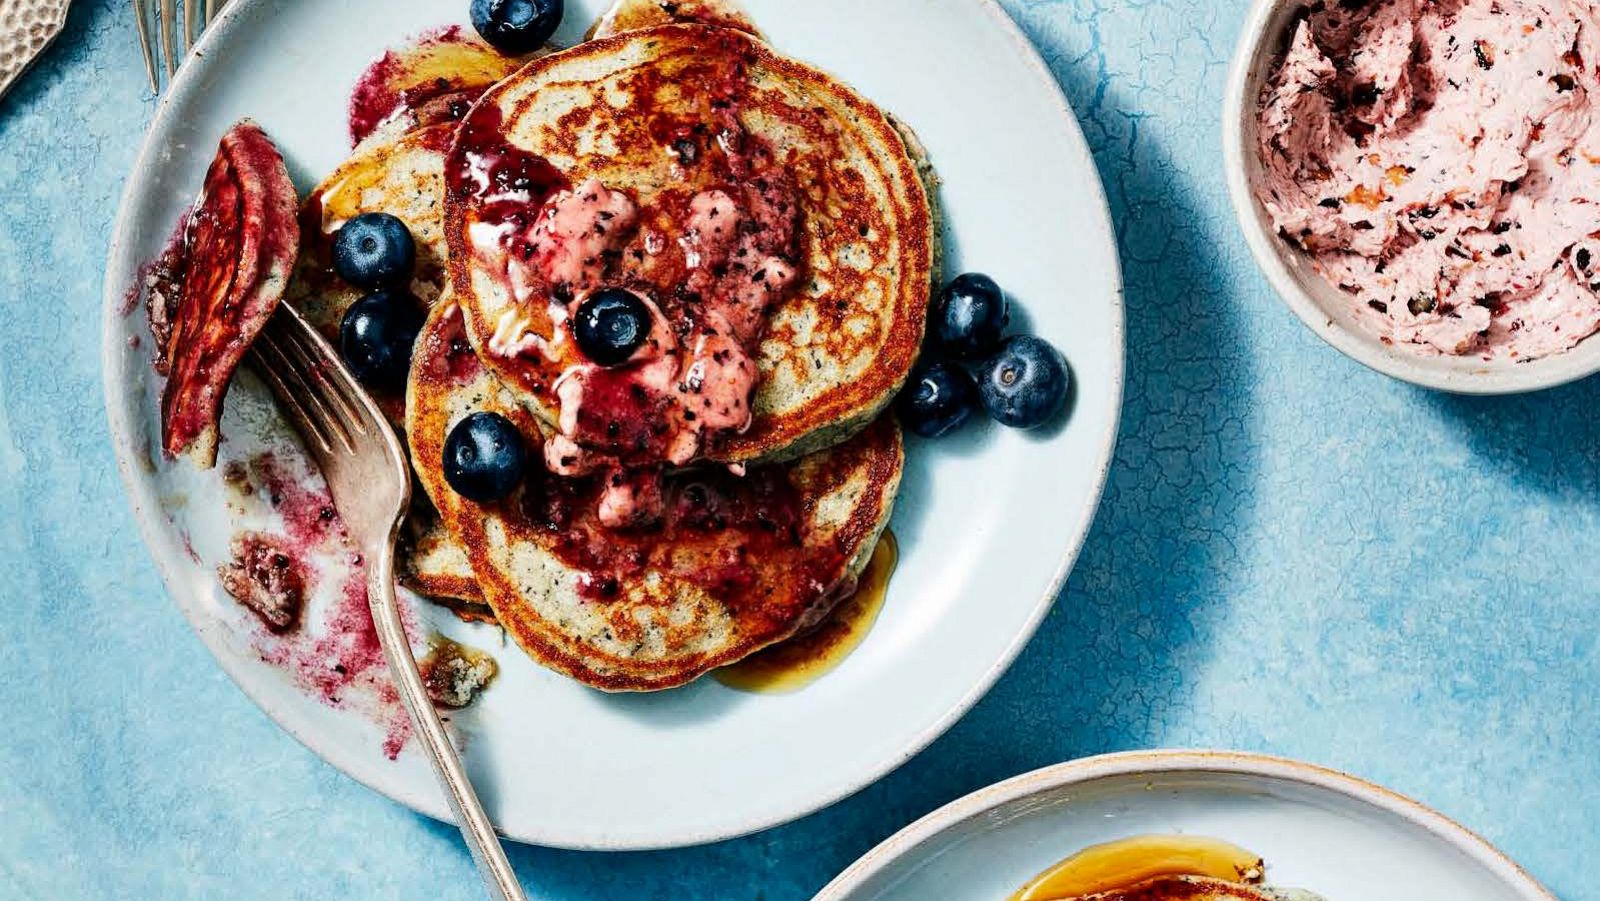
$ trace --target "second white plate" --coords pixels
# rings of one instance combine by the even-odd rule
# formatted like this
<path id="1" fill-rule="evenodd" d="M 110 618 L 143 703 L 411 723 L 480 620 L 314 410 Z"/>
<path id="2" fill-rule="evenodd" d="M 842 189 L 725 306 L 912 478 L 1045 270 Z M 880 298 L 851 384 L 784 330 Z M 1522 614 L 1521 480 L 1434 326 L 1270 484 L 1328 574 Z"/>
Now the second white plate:
<path id="1" fill-rule="evenodd" d="M 1228 752 L 1155 751 L 1108 755 L 1046 768 L 985 788 L 932 813 L 872 850 L 820 893 L 813 901 L 997 901 L 1008 897 L 1036 874 L 1084 847 L 1142 834 L 1187 834 L 1222 839 L 1262 855 L 1272 886 L 1307 889 L 1330 901 L 1556 901 L 1534 879 L 1476 835 L 1415 801 L 1337 771 L 1279 758 Z"/>

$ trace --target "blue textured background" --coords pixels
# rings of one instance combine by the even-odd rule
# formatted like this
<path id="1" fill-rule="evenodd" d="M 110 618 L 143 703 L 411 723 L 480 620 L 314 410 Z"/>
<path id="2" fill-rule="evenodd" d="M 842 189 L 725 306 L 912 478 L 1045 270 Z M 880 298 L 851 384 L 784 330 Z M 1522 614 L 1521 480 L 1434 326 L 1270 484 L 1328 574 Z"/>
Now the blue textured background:
<path id="1" fill-rule="evenodd" d="M 1093 145 L 1116 219 L 1127 278 L 1129 377 L 1120 448 L 1100 516 L 1065 595 L 1016 666 L 965 720 L 902 770 L 829 811 L 752 838 L 689 851 L 608 856 L 518 848 L 512 854 L 540 898 L 806 898 L 852 859 L 914 817 L 986 783 L 1065 758 L 1115 749 L 1202 745 L 1268 750 L 1349 769 L 1421 798 L 1487 835 L 1569 900 L 1595 896 L 1591 862 L 1600 854 L 1600 738 L 1596 563 L 1600 560 L 1600 380 L 1520 399 L 1474 400 L 1427 394 L 1367 372 L 1320 343 L 1269 293 L 1236 233 L 1220 179 L 1218 107 L 1244 0 L 1007 0 L 1066 88 Z M 0 585 L 7 621 L 0 673 L 0 896 L 52 898 L 480 898 L 458 835 L 357 786 L 281 732 L 224 677 L 165 594 L 137 536 L 113 467 L 99 387 L 98 320 L 103 262 L 116 202 L 154 104 L 146 95 L 126 2 L 77 0 L 66 35 L 0 106 Z"/>

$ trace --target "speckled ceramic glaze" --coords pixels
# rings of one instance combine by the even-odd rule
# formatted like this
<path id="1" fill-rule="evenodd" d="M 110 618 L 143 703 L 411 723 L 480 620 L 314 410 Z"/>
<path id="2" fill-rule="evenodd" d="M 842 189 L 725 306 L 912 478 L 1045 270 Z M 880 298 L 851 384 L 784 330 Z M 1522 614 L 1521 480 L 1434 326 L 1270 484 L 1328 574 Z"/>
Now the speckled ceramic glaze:
<path id="1" fill-rule="evenodd" d="M 1008 287 L 1036 332 L 1057 343 L 1072 363 L 1078 388 L 1070 418 L 1055 428 L 1027 434 L 979 424 L 942 443 L 912 442 L 893 522 L 902 555 L 882 614 L 867 639 L 837 670 L 802 691 L 777 696 L 741 693 L 710 680 L 655 695 L 605 696 L 533 664 L 489 625 L 463 625 L 429 604 L 414 604 L 421 625 L 478 648 L 495 648 L 501 675 L 475 706 L 455 717 L 473 780 L 498 827 L 514 838 L 549 845 L 609 849 L 692 845 L 766 828 L 835 801 L 887 772 L 947 729 L 999 677 L 1048 610 L 1088 529 L 1105 477 L 1120 412 L 1123 344 L 1120 269 L 1100 183 L 1073 115 L 1034 50 L 997 5 L 952 3 L 929 15 L 920 0 L 757 1 L 748 8 L 776 46 L 829 70 L 915 127 L 940 173 L 951 271 L 982 266 Z M 224 667 L 275 720 L 345 772 L 408 805 L 437 816 L 445 810 L 424 758 L 399 748 L 404 730 L 385 705 L 372 703 L 323 657 L 342 640 L 336 633 L 281 649 L 219 590 L 214 574 L 232 532 L 278 522 L 262 494 L 231 495 L 225 473 L 267 451 L 280 460 L 295 456 L 260 385 L 242 377 L 227 397 L 220 468 L 205 474 L 152 456 L 156 388 L 143 319 L 126 304 L 125 288 L 162 246 L 228 125 L 248 114 L 278 143 L 303 189 L 348 154 L 345 94 L 369 59 L 408 34 L 460 20 L 431 0 L 390 3 L 376 28 L 368 4 L 233 0 L 168 92 L 130 179 L 109 259 L 103 348 L 108 406 L 119 459 L 143 532 L 174 596 Z M 311 632 L 347 626 L 345 577 L 326 561 L 308 619 Z M 959 54 L 1006 88 L 999 95 L 946 64 Z M 568 3 L 567 39 L 601 11 L 598 3 Z M 893 57 L 878 52 L 878 37 L 895 30 L 905 42 Z M 338 35 L 314 52 L 305 35 Z"/>
<path id="2" fill-rule="evenodd" d="M 1343 773 L 1282 759 L 1227 752 L 1153 751 L 1093 757 L 1028 773 L 957 800 L 902 830 L 857 861 L 815 897 L 814 901 L 993 901 L 1004 897 L 1062 858 L 1092 845 L 1145 834 L 1182 834 L 1216 838 L 1244 847 L 1264 858 L 1268 885 L 1305 890 L 1332 901 L 1556 901 L 1530 875 L 1474 834 L 1417 802 Z"/>
<path id="3" fill-rule="evenodd" d="M 1437 809 L 1503 848 L 1563 900 L 1596 898 L 1593 863 L 1600 851 L 1600 657 L 1594 561 L 1600 551 L 1600 378 L 1519 397 L 1462 397 L 1400 384 L 1330 349 L 1293 315 L 1261 274 L 1235 222 L 1218 155 L 1228 60 L 1249 4 L 1211 0 L 1002 0 L 1071 100 L 1105 182 L 1127 278 L 1128 368 L 1120 435 L 1104 498 L 1072 575 L 1034 638 L 989 694 L 926 751 L 854 796 L 784 828 L 674 853 L 582 853 L 513 846 L 511 858 L 540 901 L 805 900 L 877 843 L 953 799 L 1023 772 L 1104 751 L 1171 746 L 1238 747 L 1313 761 L 1371 778 Z M 305 898 L 483 901 L 483 889 L 457 833 L 353 781 L 284 732 L 224 673 L 165 588 L 124 495 L 103 404 L 99 321 L 106 253 L 121 194 L 154 113 L 127 0 L 75 0 L 65 33 L 0 101 L 0 539 L 0 593 L 8 616 L 0 704 L 12 727 L 0 734 L 0 898 L 268 901 Z M 939 490 L 982 492 L 990 470 L 976 442 L 939 451 L 956 456 Z M 942 61 L 985 91 L 1004 93 L 983 62 L 954 53 Z M 984 227 L 954 264 L 977 267 L 1010 230 Z M 1029 310 L 1076 286 L 1066 265 L 1024 298 Z M 895 55 L 903 43 L 894 30 L 871 36 L 869 54 Z M 296 6 L 379 8 L 377 0 L 299 0 Z M 927 14 L 971 0 L 925 0 Z M 295 172 L 303 188 L 319 173 L 306 164 Z M 322 49 L 288 45 L 298 61 Z"/>

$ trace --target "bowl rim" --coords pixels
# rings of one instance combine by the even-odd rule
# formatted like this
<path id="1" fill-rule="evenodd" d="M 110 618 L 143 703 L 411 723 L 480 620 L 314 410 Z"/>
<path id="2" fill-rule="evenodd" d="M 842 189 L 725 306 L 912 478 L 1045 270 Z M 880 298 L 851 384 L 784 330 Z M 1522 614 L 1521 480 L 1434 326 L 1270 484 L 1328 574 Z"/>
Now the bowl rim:
<path id="1" fill-rule="evenodd" d="M 1337 769 L 1280 757 L 1243 751 L 1166 749 L 1097 755 L 1048 766 L 990 785 L 934 810 L 874 847 L 823 888 L 811 901 L 845 901 L 880 872 L 959 823 L 985 816 L 1005 805 L 1047 791 L 1120 777 L 1168 774 L 1234 775 L 1253 776 L 1327 790 L 1381 809 L 1431 833 L 1489 871 L 1526 901 L 1557 901 L 1556 896 L 1516 862 L 1474 832 L 1412 798 Z"/>
<path id="2" fill-rule="evenodd" d="M 1500 395 L 1538 391 L 1577 381 L 1600 371 L 1600 336 L 1593 336 L 1571 349 L 1534 360 L 1514 363 L 1495 362 L 1472 368 L 1463 367 L 1459 358 L 1431 356 L 1385 345 L 1374 335 L 1342 325 L 1326 313 L 1287 264 L 1285 254 L 1299 254 L 1267 226 L 1250 182 L 1246 148 L 1253 143 L 1255 102 L 1251 76 L 1259 60 L 1279 34 L 1270 28 L 1281 8 L 1304 5 L 1304 0 L 1252 0 L 1230 63 L 1224 95 L 1221 124 L 1225 178 L 1235 218 L 1258 267 L 1280 299 L 1317 336 L 1350 358 L 1375 371 L 1421 387 L 1457 394 Z"/>

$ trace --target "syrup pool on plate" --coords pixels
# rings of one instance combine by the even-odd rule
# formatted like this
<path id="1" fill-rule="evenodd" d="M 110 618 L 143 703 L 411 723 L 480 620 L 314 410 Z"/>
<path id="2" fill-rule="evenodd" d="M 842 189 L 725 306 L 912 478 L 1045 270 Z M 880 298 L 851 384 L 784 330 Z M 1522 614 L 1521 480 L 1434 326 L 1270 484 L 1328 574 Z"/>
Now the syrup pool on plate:
<path id="1" fill-rule="evenodd" d="M 1222 840 L 1198 836 L 1178 835 L 1141 835 L 1092 846 L 1070 856 L 1036 876 L 1011 896 L 1010 901 L 1067 901 L 1089 895 L 1128 888 L 1151 879 L 1169 876 L 1196 876 L 1241 883 L 1257 884 L 1264 878 L 1264 864 L 1260 856 Z"/>
<path id="2" fill-rule="evenodd" d="M 892 533 L 886 530 L 880 538 L 852 596 L 838 605 L 815 629 L 757 653 L 739 662 L 716 671 L 715 678 L 729 687 L 748 692 L 779 694 L 797 691 L 814 682 L 834 669 L 860 645 L 876 621 L 885 601 L 888 585 L 898 560 L 898 545 Z"/>

